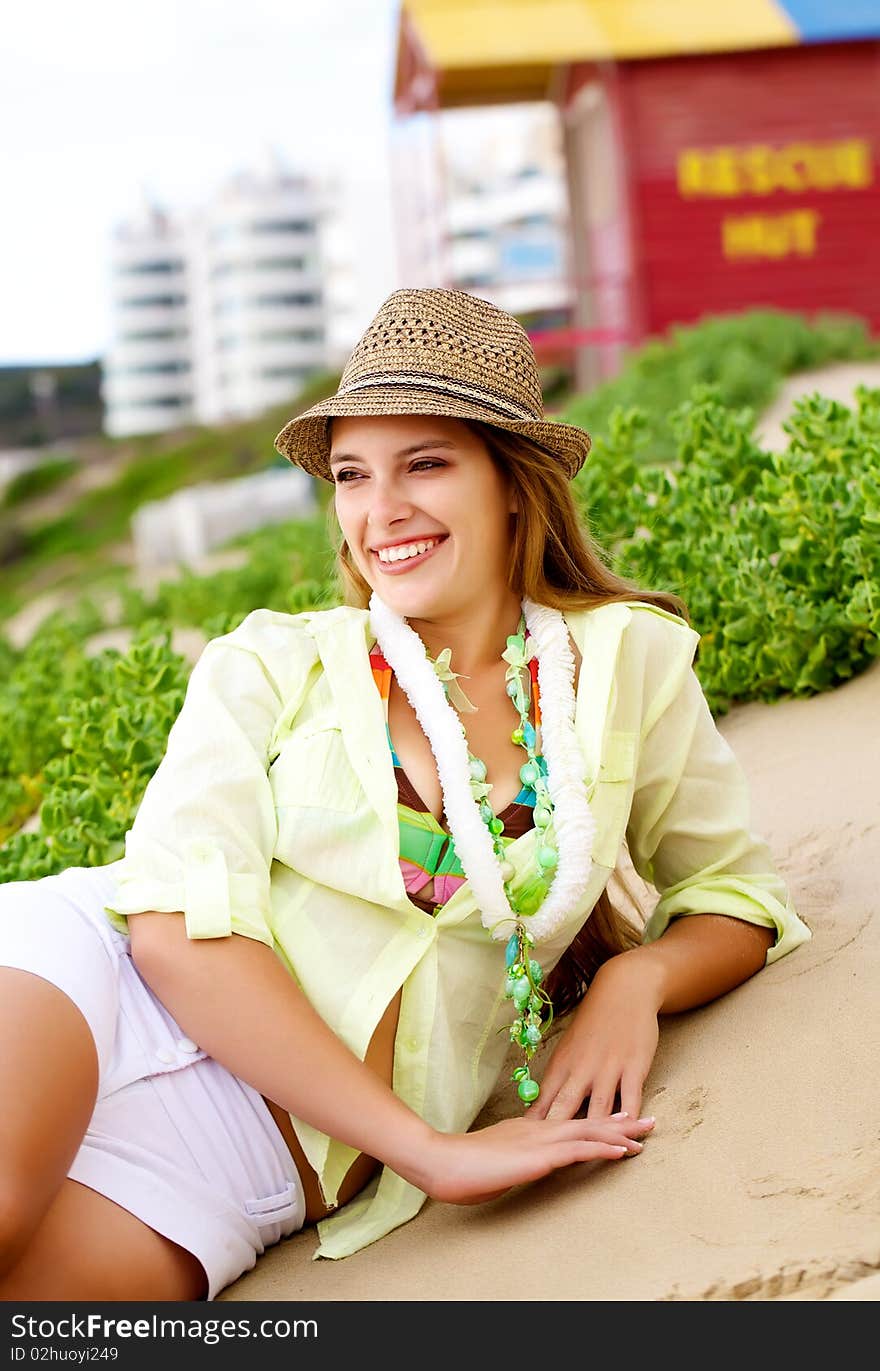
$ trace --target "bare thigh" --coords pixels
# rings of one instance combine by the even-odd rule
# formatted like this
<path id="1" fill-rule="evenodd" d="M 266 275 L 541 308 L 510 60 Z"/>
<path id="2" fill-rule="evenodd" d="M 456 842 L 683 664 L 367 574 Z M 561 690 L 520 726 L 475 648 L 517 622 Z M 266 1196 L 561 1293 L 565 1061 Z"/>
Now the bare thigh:
<path id="1" fill-rule="evenodd" d="M 191 1301 L 204 1299 L 208 1286 L 206 1273 L 194 1255 L 162 1236 L 110 1199 L 71 1179 L 64 1181 L 16 1268 L 0 1279 L 0 1301 Z"/>
<path id="2" fill-rule="evenodd" d="M 98 1059 L 92 1034 L 78 1007 L 52 983 L 26 971 L 0 967 L 0 1270 L 6 1270 L 18 1251 L 32 1236 L 64 1179 L 83 1138 L 94 1107 L 98 1083 Z"/>
<path id="3" fill-rule="evenodd" d="M 94 1108 L 98 1083 L 98 1058 L 92 1034 L 78 1007 L 55 985 L 29 972 L 0 967 L 0 1299 L 75 1298 L 61 1292 L 60 1284 L 80 1278 L 83 1284 L 108 1274 L 111 1252 L 117 1267 L 133 1271 L 135 1282 L 149 1288 L 155 1280 L 167 1292 L 160 1298 L 197 1299 L 192 1290 L 208 1286 L 197 1260 L 107 1199 L 67 1179 L 67 1173 L 80 1146 Z M 90 1284 L 91 1297 L 114 1298 Z M 169 1273 L 177 1272 L 176 1286 Z M 114 1289 L 121 1278 L 116 1271 Z"/>

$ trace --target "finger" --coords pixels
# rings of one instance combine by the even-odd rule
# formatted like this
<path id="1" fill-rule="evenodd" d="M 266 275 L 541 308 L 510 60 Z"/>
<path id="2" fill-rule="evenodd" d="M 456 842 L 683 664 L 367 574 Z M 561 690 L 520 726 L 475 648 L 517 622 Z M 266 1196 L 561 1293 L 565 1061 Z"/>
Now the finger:
<path id="1" fill-rule="evenodd" d="M 638 1119 L 642 1108 L 643 1086 L 643 1079 L 641 1075 L 624 1073 L 621 1084 L 621 1110 L 629 1115 L 631 1119 Z"/>
<path id="2" fill-rule="evenodd" d="M 581 1140 L 559 1145 L 554 1164 L 556 1168 L 578 1162 L 600 1160 L 620 1160 L 627 1155 L 629 1148 L 627 1144 L 614 1144 L 599 1140 Z M 633 1144 L 638 1148 L 641 1144 Z"/>
<path id="3" fill-rule="evenodd" d="M 570 1077 L 562 1083 L 555 1094 L 545 1116 L 547 1119 L 572 1120 L 581 1107 L 588 1087 L 577 1080 Z"/>
<path id="4" fill-rule="evenodd" d="M 616 1072 L 614 1075 L 594 1082 L 591 1094 L 587 1117 L 591 1120 L 610 1117 L 615 1108 L 615 1101 L 618 1085 L 618 1076 Z"/>
<path id="5" fill-rule="evenodd" d="M 592 1136 L 609 1143 L 625 1145 L 630 1152 L 641 1152 L 642 1144 L 641 1139 L 649 1132 L 652 1124 L 644 1120 L 634 1121 L 622 1116 L 612 1117 L 606 1120 L 599 1120 L 589 1124 Z"/>

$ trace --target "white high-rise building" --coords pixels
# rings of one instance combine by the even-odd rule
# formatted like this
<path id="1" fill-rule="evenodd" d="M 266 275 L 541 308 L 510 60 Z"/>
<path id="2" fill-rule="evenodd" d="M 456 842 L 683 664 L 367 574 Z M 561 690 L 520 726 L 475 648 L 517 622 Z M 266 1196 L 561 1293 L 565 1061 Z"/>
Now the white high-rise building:
<path id="1" fill-rule="evenodd" d="M 328 336 L 327 266 L 322 241 L 322 221 L 332 210 L 322 191 L 305 177 L 291 175 L 270 157 L 260 166 L 234 177 L 206 206 L 178 221 L 151 205 L 117 230 L 112 246 L 111 340 L 104 363 L 105 430 L 114 437 L 160 431 L 192 423 L 211 424 L 253 416 L 295 397 L 309 378 L 333 364 Z"/>
<path id="2" fill-rule="evenodd" d="M 113 436 L 161 431 L 195 422 L 196 406 L 193 347 L 192 255 L 187 227 L 146 201 L 135 216 L 118 228 L 112 243 L 110 271 L 112 339 L 103 367 L 103 393 L 106 431 Z"/>

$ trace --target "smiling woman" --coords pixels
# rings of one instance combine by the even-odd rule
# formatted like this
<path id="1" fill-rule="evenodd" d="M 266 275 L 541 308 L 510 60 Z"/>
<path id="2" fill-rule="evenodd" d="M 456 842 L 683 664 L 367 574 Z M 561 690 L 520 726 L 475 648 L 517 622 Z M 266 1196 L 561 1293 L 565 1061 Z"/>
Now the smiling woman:
<path id="1" fill-rule="evenodd" d="M 427 1199 L 472 1206 L 563 1167 L 638 1155 L 655 1122 L 640 1113 L 662 1019 L 723 995 L 809 937 L 764 842 L 752 831 L 745 774 L 716 728 L 692 665 L 699 639 L 678 596 L 635 586 L 612 574 L 578 517 L 569 484 L 591 449 L 583 430 L 545 419 L 534 353 L 518 322 L 489 303 L 456 291 L 403 289 L 387 299 L 351 356 L 336 394 L 293 419 L 277 437 L 279 452 L 333 486 L 344 605 L 292 616 L 260 609 L 205 649 L 117 864 L 0 888 L 0 1034 L 21 1048 L 0 1054 L 5 1147 L 0 1162 L 0 1298 L 214 1299 L 272 1244 L 317 1223 L 321 1257 L 344 1258 L 414 1217 Z M 639 928 L 617 915 L 605 889 L 625 842 L 635 869 L 660 895 Z M 513 1118 L 472 1130 L 514 1046 Z M 550 1048 L 546 1035 L 554 1014 L 564 1021 Z"/>

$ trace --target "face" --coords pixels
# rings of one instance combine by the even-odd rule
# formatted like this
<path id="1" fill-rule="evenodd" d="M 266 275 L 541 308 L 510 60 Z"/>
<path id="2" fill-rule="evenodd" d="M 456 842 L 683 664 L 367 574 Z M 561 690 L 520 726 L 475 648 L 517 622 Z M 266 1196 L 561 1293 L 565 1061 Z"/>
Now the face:
<path id="1" fill-rule="evenodd" d="M 446 417 L 408 416 L 341 417 L 333 420 L 330 465 L 335 484 L 335 511 L 358 571 L 389 606 L 406 618 L 436 619 L 466 611 L 468 606 L 506 590 L 510 545 L 510 513 L 517 507 L 510 483 L 495 465 L 482 439 L 462 421 Z"/>

